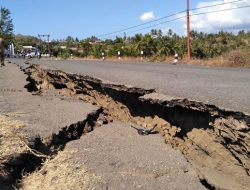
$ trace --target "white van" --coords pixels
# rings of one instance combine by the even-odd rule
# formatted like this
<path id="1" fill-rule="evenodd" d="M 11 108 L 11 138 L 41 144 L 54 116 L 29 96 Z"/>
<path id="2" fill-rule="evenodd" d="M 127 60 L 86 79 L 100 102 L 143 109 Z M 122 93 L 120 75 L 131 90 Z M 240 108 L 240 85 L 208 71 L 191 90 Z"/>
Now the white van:
<path id="1" fill-rule="evenodd" d="M 36 53 L 35 52 L 32 52 L 28 53 L 24 56 L 27 58 L 32 58 L 36 57 Z"/>

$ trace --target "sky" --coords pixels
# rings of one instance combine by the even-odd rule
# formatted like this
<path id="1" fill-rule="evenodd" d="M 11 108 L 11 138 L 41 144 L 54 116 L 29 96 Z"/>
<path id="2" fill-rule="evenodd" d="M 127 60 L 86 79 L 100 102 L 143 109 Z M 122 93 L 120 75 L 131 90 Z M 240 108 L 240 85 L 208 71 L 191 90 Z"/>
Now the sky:
<path id="1" fill-rule="evenodd" d="M 113 38 L 116 36 L 132 35 L 136 33 L 146 33 L 153 29 L 160 29 L 164 32 L 170 29 L 181 35 L 185 35 L 186 31 L 186 22 L 185 18 L 179 19 L 181 17 L 185 17 L 184 13 L 146 25 L 137 28 L 106 36 L 101 35 L 111 33 L 118 30 L 147 22 L 156 19 L 160 19 L 177 12 L 186 10 L 186 0 L 0 0 L 0 6 L 10 10 L 13 21 L 15 34 L 20 34 L 36 36 L 39 34 L 50 34 L 51 39 L 64 39 L 69 36 L 80 39 L 84 39 L 93 35 L 102 38 Z M 221 30 L 236 32 L 239 30 L 250 30 L 250 8 L 245 8 L 202 15 L 191 16 L 191 29 L 206 32 L 217 32 Z M 250 0 L 243 0 L 237 3 L 195 10 L 189 13 L 194 14 L 215 11 L 221 9 L 229 9 L 242 6 L 250 5 Z M 190 8 L 197 8 L 205 6 L 209 6 L 214 4 L 231 2 L 236 0 L 190 0 Z M 162 24 L 160 23 L 170 20 L 176 20 Z M 145 27 L 150 27 L 143 30 L 137 30 Z M 150 25 L 159 24 L 151 28 Z"/>

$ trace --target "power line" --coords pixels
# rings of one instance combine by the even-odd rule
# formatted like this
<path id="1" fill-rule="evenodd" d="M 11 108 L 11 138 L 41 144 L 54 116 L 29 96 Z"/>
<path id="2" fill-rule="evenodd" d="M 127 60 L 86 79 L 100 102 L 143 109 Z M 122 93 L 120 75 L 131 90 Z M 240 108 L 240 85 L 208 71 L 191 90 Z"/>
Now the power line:
<path id="1" fill-rule="evenodd" d="M 152 25 L 146 27 L 131 31 L 127 32 L 128 33 L 132 33 L 147 29 L 155 27 L 166 23 L 172 22 L 178 20 L 179 20 L 186 17 L 186 15 L 184 16 L 179 17 L 166 21 L 156 24 Z M 116 35 L 112 35 L 114 36 L 109 36 L 112 37 L 116 37 Z M 105 38 L 100 38 L 103 39 Z"/>
<path id="2" fill-rule="evenodd" d="M 123 32 L 134 28 L 138 28 L 138 27 L 146 25 L 152 23 L 165 19 L 171 17 L 181 14 L 186 12 L 186 10 L 184 10 L 182 11 L 168 15 L 158 19 L 153 19 L 155 20 L 150 21 L 140 24 L 129 27 L 123 29 L 108 33 L 96 36 L 98 37 L 98 38 L 106 36 L 110 36 L 110 35 Z M 192 11 L 202 9 L 218 6 L 229 4 L 240 2 L 245 0 L 236 0 L 234 1 L 223 3 L 222 3 L 211 5 L 195 8 L 190 9 L 188 9 Z"/>
<path id="3" fill-rule="evenodd" d="M 230 8 L 218 10 L 205 12 L 199 13 L 195 13 L 190 16 L 198 15 L 207 14 L 219 12 L 227 11 L 232 10 L 245 8 L 249 8 L 250 6 L 250 5 L 245 5 L 247 6 L 243 6 Z"/>
<path id="4" fill-rule="evenodd" d="M 175 16 L 179 14 L 186 12 L 184 11 L 180 11 L 182 12 L 175 13 L 161 18 L 150 21 L 140 24 L 129 27 L 119 30 L 112 32 L 97 36 L 97 37 L 101 37 L 111 35 L 117 33 L 118 33 L 129 30 L 130 29 L 136 28 L 144 25 L 159 21 L 170 17 Z"/>
<path id="5" fill-rule="evenodd" d="M 243 1 L 246 1 L 244 0 L 236 0 L 234 1 L 226 2 L 210 5 L 200 7 L 194 8 L 189 9 L 190 11 L 197 10 L 201 9 L 214 7 L 224 5 L 236 3 Z"/>
<path id="6" fill-rule="evenodd" d="M 239 9 L 246 8 L 250 8 L 250 5 L 245 5 L 247 6 L 243 6 L 231 8 L 224 9 L 212 11 L 209 11 L 200 13 L 196 13 L 190 14 L 190 18 L 192 16 L 200 15 L 209 14 L 213 13 L 226 11 Z M 186 15 L 184 16 L 182 16 L 169 20 L 156 24 L 152 25 L 142 28 L 136 30 L 130 31 L 127 33 L 132 33 L 147 29 L 151 28 L 164 24 L 172 22 L 178 20 L 182 19 L 186 17 Z M 117 36 L 113 36 L 111 37 L 115 37 Z"/>

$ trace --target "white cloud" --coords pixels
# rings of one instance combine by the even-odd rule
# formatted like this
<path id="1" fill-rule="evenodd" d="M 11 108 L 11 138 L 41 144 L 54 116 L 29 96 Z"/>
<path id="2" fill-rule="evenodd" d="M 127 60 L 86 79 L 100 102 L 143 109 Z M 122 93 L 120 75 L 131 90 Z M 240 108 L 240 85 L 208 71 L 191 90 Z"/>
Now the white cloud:
<path id="1" fill-rule="evenodd" d="M 140 16 L 140 20 L 145 21 L 151 20 L 155 18 L 156 18 L 156 17 L 153 11 L 149 11 L 151 12 L 147 12 L 145 13 Z"/>
<path id="2" fill-rule="evenodd" d="M 235 31 L 244 30 L 242 29 L 249 30 L 250 28 L 250 16 L 249 14 L 250 8 L 241 8 L 243 9 L 238 9 L 218 12 L 212 13 L 207 13 L 199 15 L 195 15 L 190 17 L 190 24 L 191 30 L 194 30 L 206 32 L 217 32 L 221 30 L 234 32 Z M 217 11 L 221 10 L 235 8 L 250 5 L 250 0 L 244 0 L 236 3 L 226 4 L 220 6 L 216 6 L 202 9 L 200 9 L 190 12 L 190 15 L 195 14 L 203 13 L 206 12 Z M 230 2 L 233 0 L 219 0 L 221 1 L 215 0 L 217 1 L 203 2 L 198 3 L 197 8 L 218 4 Z M 186 23 L 182 26 L 186 28 Z M 184 18 L 183 21 L 185 22 Z"/>

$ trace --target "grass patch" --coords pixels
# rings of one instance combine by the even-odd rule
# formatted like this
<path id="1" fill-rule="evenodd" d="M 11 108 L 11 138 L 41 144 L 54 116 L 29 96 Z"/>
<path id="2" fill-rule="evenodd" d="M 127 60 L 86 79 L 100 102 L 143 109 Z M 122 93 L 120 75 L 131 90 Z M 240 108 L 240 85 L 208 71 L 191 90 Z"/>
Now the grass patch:
<path id="1" fill-rule="evenodd" d="M 91 189 L 93 185 L 101 179 L 93 174 L 89 174 L 81 162 L 77 162 L 72 159 L 77 152 L 75 151 L 68 151 L 64 151 L 58 152 L 58 155 L 54 159 L 46 161 L 41 169 L 36 171 L 29 175 L 23 177 L 22 183 L 20 185 L 20 189 L 25 190 L 41 190 L 48 189 L 52 190 L 61 189 L 80 189 L 84 190 Z"/>
<path id="2" fill-rule="evenodd" d="M 7 160 L 11 155 L 16 154 L 22 153 L 26 151 L 26 148 L 22 139 L 24 139 L 24 136 L 19 133 L 18 129 L 22 128 L 25 126 L 23 122 L 14 119 L 12 118 L 18 117 L 19 113 L 11 113 L 6 116 L 4 115 L 0 115 L 0 162 L 3 162 Z"/>

